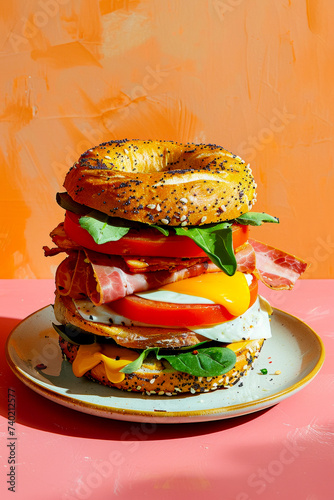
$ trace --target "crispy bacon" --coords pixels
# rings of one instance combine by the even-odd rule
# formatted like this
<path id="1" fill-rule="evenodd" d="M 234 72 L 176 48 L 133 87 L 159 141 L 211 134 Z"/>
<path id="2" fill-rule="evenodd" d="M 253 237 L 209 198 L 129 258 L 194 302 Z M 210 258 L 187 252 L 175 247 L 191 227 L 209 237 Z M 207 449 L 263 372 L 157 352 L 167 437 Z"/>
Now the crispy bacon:
<path id="1" fill-rule="evenodd" d="M 56 275 L 56 286 L 60 295 L 68 295 L 73 298 L 80 298 L 85 292 L 95 305 L 98 305 L 113 301 L 136 292 L 157 288 L 163 285 L 202 274 L 207 271 L 209 263 L 205 262 L 175 271 L 159 271 L 152 273 L 133 273 L 129 272 L 122 258 L 118 256 L 111 256 L 101 254 L 88 250 L 78 252 L 74 251 L 59 265 Z"/>
<path id="2" fill-rule="evenodd" d="M 60 251 L 79 250 L 81 247 L 77 244 L 70 238 L 67 235 L 64 229 L 64 223 L 60 223 L 50 234 L 50 236 L 54 244 L 58 247 Z"/>
<path id="3" fill-rule="evenodd" d="M 307 263 L 300 259 L 275 248 L 250 238 L 249 242 L 253 248 L 256 256 L 256 266 L 255 275 L 267 286 L 275 290 L 292 289 L 296 281 L 307 268 Z"/>
<path id="4" fill-rule="evenodd" d="M 254 273 L 256 266 L 256 257 L 255 252 L 252 246 L 248 243 L 243 245 L 241 249 L 236 252 L 237 270 L 244 273 Z"/>

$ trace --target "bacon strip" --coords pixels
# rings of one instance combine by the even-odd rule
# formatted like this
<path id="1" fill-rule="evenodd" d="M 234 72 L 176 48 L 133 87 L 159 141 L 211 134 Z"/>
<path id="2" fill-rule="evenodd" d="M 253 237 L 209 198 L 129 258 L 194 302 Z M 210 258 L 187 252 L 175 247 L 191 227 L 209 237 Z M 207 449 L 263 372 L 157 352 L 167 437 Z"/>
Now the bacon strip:
<path id="1" fill-rule="evenodd" d="M 74 298 L 82 298 L 84 292 L 95 305 L 99 305 L 116 300 L 125 296 L 141 291 L 157 288 L 163 285 L 181 280 L 202 274 L 208 270 L 208 263 L 204 262 L 190 267 L 175 271 L 159 271 L 152 273 L 132 273 L 127 270 L 126 265 L 121 257 L 100 254 L 86 249 L 84 252 L 77 252 L 73 251 L 59 266 L 56 274 L 56 286 L 60 295 L 68 295 Z M 210 271 L 213 272 L 218 269 Z"/>
<path id="2" fill-rule="evenodd" d="M 83 251 L 75 252 L 74 251 L 57 267 L 55 282 L 56 280 L 56 288 L 61 295 L 68 296 L 76 299 L 86 297 L 88 294 L 88 285 L 91 269 L 85 258 L 85 254 Z M 95 284 L 94 283 L 96 289 L 96 282 Z"/>
<path id="3" fill-rule="evenodd" d="M 68 237 L 64 229 L 64 223 L 60 223 L 56 228 L 54 228 L 50 234 L 50 236 L 53 242 L 58 248 L 56 249 L 50 249 L 47 247 L 43 247 L 44 251 L 46 249 L 52 252 L 55 251 L 58 253 L 71 250 L 79 250 L 81 247 Z M 45 256 L 54 255 L 52 254 L 47 254 L 45 251 Z"/>
<path id="4" fill-rule="evenodd" d="M 237 264 L 237 270 L 244 273 L 254 273 L 256 268 L 256 257 L 255 252 L 252 246 L 248 243 L 235 253 Z"/>
<path id="5" fill-rule="evenodd" d="M 306 262 L 290 254 L 288 254 L 271 246 L 262 243 L 256 240 L 250 239 L 249 242 L 254 250 L 256 258 L 256 269 L 253 273 L 267 286 L 275 290 L 292 289 L 296 281 L 308 266 Z"/>

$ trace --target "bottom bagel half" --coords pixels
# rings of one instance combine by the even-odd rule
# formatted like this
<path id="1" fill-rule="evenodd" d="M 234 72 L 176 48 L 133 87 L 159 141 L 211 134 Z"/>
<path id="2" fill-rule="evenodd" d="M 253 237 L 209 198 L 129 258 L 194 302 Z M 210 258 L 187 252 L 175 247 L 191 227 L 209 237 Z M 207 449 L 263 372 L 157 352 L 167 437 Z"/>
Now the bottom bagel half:
<path id="1" fill-rule="evenodd" d="M 254 361 L 258 356 L 265 340 L 261 339 L 230 344 L 225 345 L 236 353 L 236 362 L 233 368 L 226 373 L 222 375 L 210 377 L 200 377 L 196 376 L 176 370 L 165 360 L 158 360 L 148 357 L 140 368 L 133 373 L 125 373 L 123 380 L 116 382 L 111 382 L 108 377 L 105 364 L 101 361 L 93 368 L 84 373 L 85 377 L 98 382 L 101 384 L 127 391 L 145 393 L 148 395 L 170 396 L 177 395 L 181 393 L 200 393 L 207 392 L 221 388 L 225 388 L 230 387 L 238 383 L 242 377 L 246 375 L 252 369 Z M 61 349 L 67 360 L 73 363 L 78 354 L 79 346 L 70 343 L 62 338 L 60 338 L 59 342 Z"/>

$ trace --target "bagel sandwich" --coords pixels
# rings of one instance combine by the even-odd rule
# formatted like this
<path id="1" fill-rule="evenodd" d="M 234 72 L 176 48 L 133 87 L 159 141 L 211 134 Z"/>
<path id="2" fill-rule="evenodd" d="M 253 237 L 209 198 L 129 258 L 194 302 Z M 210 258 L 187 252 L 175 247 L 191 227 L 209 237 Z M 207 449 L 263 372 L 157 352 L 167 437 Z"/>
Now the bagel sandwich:
<path id="1" fill-rule="evenodd" d="M 57 269 L 54 311 L 57 322 L 54 327 L 59 335 L 59 345 L 77 377 L 85 376 L 102 384 L 131 392 L 170 396 L 186 393 L 194 394 L 234 386 L 252 369 L 265 340 L 271 336 L 270 323 L 271 308 L 268 302 L 258 294 L 258 280 L 275 289 L 290 289 L 307 266 L 305 262 L 268 245 L 249 238 L 249 226 L 278 222 L 277 217 L 251 211 L 256 199 L 256 186 L 250 167 L 239 157 L 216 145 L 184 144 L 168 141 L 125 140 L 104 143 L 85 152 L 67 173 L 64 184 L 66 192 L 57 193 L 57 202 L 65 211 L 64 221 L 51 232 L 54 248 L 44 247 L 46 257 L 65 252 L 66 256 Z"/>

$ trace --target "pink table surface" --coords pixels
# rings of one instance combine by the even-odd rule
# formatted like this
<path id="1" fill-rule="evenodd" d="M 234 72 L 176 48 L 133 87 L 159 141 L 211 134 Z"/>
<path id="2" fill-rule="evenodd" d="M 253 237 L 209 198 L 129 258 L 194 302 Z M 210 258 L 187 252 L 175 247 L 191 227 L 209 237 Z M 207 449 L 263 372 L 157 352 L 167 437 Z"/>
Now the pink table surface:
<path id="1" fill-rule="evenodd" d="M 298 393 L 273 407 L 247 416 L 205 423 L 177 424 L 144 424 L 105 419 L 78 412 L 56 404 L 36 394 L 17 379 L 6 364 L 4 353 L 5 340 L 11 330 L 21 319 L 53 301 L 53 280 L 4 280 L 0 282 L 1 352 L 0 378 L 1 390 L 1 470 L 0 497 L 29 500 L 92 499 L 190 499 L 237 500 L 260 499 L 328 500 L 333 498 L 334 452 L 334 280 L 300 280 L 292 292 L 262 291 L 273 305 L 303 319 L 322 337 L 326 350 L 325 363 L 316 378 Z M 16 493 L 8 491 L 7 476 L 9 466 L 7 388 L 14 388 L 16 395 Z"/>

